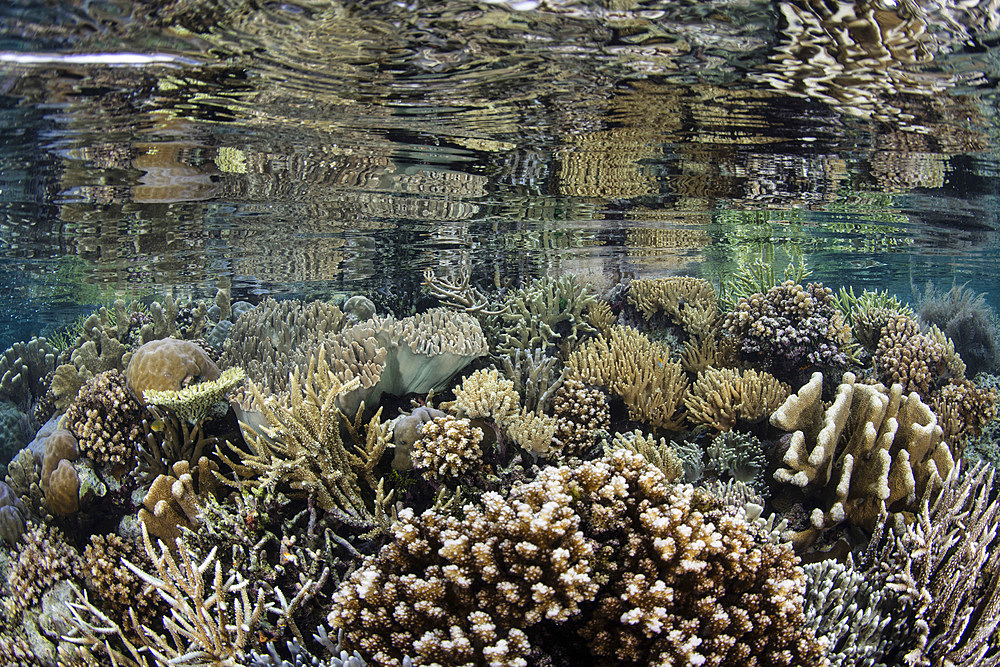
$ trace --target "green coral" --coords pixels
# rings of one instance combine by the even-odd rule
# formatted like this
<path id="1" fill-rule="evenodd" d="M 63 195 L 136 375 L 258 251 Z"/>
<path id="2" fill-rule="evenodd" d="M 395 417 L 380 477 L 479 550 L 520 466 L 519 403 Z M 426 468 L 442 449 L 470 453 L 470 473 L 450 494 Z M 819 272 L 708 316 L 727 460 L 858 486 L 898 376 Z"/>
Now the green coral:
<path id="1" fill-rule="evenodd" d="M 158 391 L 154 390 L 145 390 L 142 395 L 146 403 L 166 408 L 172 411 L 181 419 L 191 423 L 197 423 L 207 418 L 220 401 L 245 378 L 245 373 L 239 366 L 224 370 L 218 379 L 205 381 L 177 390 Z"/>

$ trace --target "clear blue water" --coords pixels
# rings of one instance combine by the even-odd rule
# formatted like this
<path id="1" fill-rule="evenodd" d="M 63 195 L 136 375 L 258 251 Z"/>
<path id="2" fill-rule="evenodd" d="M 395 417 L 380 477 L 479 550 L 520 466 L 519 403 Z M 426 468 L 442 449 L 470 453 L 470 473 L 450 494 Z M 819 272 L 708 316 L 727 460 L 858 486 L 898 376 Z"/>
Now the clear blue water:
<path id="1" fill-rule="evenodd" d="M 740 259 L 764 256 L 778 265 L 800 254 L 826 284 L 886 288 L 909 299 L 912 285 L 967 283 L 1000 307 L 995 291 L 1000 273 L 997 99 L 998 35 L 990 10 L 926 4 L 918 13 L 883 1 L 834 15 L 830 6 L 785 2 L 552 2 L 182 3 L 7 3 L 0 16 L 0 346 L 56 328 L 108 298 L 170 293 L 210 296 L 219 278 L 231 279 L 236 297 L 416 290 L 424 266 L 446 274 L 467 266 L 477 280 L 520 282 L 531 276 L 569 272 L 613 278 L 681 273 L 724 278 Z"/>

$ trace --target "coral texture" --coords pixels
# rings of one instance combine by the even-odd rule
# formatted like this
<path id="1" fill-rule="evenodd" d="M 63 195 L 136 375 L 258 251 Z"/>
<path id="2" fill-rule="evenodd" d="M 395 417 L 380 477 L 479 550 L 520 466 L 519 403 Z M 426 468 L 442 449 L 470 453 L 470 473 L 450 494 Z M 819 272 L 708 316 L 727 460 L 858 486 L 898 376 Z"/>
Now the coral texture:
<path id="1" fill-rule="evenodd" d="M 740 353 L 749 360 L 763 364 L 767 370 L 782 379 L 794 379 L 804 368 L 833 369 L 846 367 L 848 360 L 845 350 L 851 339 L 851 330 L 845 323 L 831 290 L 819 284 L 810 283 L 805 287 L 788 279 L 766 292 L 740 298 L 733 311 L 727 314 L 721 326 L 738 341 Z"/>
<path id="2" fill-rule="evenodd" d="M 100 465 L 119 465 L 131 470 L 136 454 L 136 442 L 141 438 L 144 407 L 127 388 L 125 377 L 118 370 L 110 370 L 99 374 L 87 381 L 65 414 L 64 422 L 79 442 L 80 451 Z"/>
<path id="3" fill-rule="evenodd" d="M 822 531 L 845 520 L 871 531 L 882 513 L 888 511 L 909 519 L 923 501 L 939 487 L 954 467 L 954 460 L 935 415 L 914 391 L 904 398 L 901 385 L 896 384 L 887 390 L 884 386 L 856 384 L 853 373 L 845 373 L 832 405 L 824 409 L 821 399 L 823 376 L 817 372 L 799 392 L 790 396 L 771 417 L 771 424 L 793 433 L 781 467 L 773 475 L 777 481 L 809 489 L 828 498 L 826 509 L 815 509 L 811 517 L 811 527 L 797 536 L 799 544 L 808 543 Z"/>
<path id="4" fill-rule="evenodd" d="M 471 426 L 469 419 L 460 419 L 446 415 L 432 419 L 422 424 L 419 437 L 415 442 L 411 451 L 413 467 L 429 480 L 439 482 L 456 478 L 467 472 L 481 461 L 482 452 L 480 445 L 483 435 L 482 429 Z"/>

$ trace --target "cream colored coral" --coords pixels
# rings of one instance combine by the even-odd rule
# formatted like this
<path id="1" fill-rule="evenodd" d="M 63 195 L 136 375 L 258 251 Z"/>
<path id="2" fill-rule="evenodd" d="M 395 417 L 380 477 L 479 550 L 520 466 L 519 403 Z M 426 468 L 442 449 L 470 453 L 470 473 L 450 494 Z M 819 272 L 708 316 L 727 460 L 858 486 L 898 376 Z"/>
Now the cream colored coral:
<path id="1" fill-rule="evenodd" d="M 464 378 L 461 384 L 455 388 L 455 406 L 460 415 L 471 419 L 490 418 L 499 423 L 519 412 L 519 397 L 512 381 L 503 376 L 501 372 L 495 369 L 481 369 Z"/>
<path id="2" fill-rule="evenodd" d="M 953 469 L 954 461 L 936 417 L 915 391 L 904 397 L 901 385 L 895 384 L 887 391 L 883 385 L 857 384 L 853 374 L 845 373 L 832 404 L 824 409 L 821 399 L 823 375 L 816 372 L 799 393 L 790 397 L 772 417 L 772 424 L 786 430 L 794 429 L 783 462 L 785 466 L 775 471 L 774 478 L 778 481 L 809 488 L 832 499 L 825 511 L 817 509 L 812 516 L 812 528 L 796 536 L 800 544 L 808 543 L 824 530 L 845 520 L 870 531 L 886 509 L 908 517 Z"/>
<path id="3" fill-rule="evenodd" d="M 680 481 L 684 474 L 683 463 L 670 443 L 664 438 L 656 439 L 652 436 L 643 434 L 640 430 L 636 429 L 633 433 L 616 433 L 606 451 L 610 453 L 616 448 L 624 448 L 641 455 L 649 462 L 656 466 L 664 475 L 665 480 L 672 483 Z"/>
<path id="4" fill-rule="evenodd" d="M 567 362 L 568 374 L 584 382 L 607 387 L 611 392 L 621 396 L 628 408 L 630 418 L 666 430 L 679 430 L 683 422 L 683 400 L 688 381 L 679 363 L 671 361 L 669 347 L 654 341 L 632 328 L 615 326 L 608 337 L 603 336 L 590 340 L 572 353 Z"/>
<path id="5" fill-rule="evenodd" d="M 537 414 L 524 408 L 519 412 L 503 420 L 503 424 L 512 440 L 525 450 L 537 455 L 544 455 L 548 454 L 553 444 L 553 438 L 557 429 L 557 420 L 553 417 L 542 414 Z"/>
<path id="6" fill-rule="evenodd" d="M 148 389 L 143 392 L 143 399 L 148 404 L 164 407 L 174 412 L 177 417 L 190 423 L 197 423 L 207 418 L 216 404 L 223 400 L 226 394 L 244 380 L 245 374 L 241 367 L 226 368 L 216 380 L 208 380 L 187 386 L 179 390 L 158 390 Z"/>
<path id="7" fill-rule="evenodd" d="M 482 429 L 471 426 L 469 419 L 460 419 L 448 415 L 428 421 L 422 425 L 419 437 L 414 444 L 411 451 L 411 457 L 415 468 L 431 481 L 440 481 L 459 477 L 481 461 L 482 453 L 480 443 L 483 437 Z"/>

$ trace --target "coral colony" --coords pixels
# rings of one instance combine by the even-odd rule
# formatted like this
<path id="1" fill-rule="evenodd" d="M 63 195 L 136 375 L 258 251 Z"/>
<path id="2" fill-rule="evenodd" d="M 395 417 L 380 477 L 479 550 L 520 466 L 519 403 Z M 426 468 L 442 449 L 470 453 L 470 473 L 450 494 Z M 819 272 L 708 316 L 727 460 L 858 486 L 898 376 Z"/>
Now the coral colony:
<path id="1" fill-rule="evenodd" d="M 325 302 L 233 302 L 224 287 L 211 302 L 115 302 L 55 337 L 16 344 L 0 357 L 6 479 L 0 486 L 1 562 L 0 663 L 12 666 L 446 666 L 693 665 L 987 666 L 1000 664 L 1000 501 L 993 486 L 997 456 L 996 388 L 1000 339 L 996 318 L 981 297 L 958 287 L 944 294 L 929 288 L 915 309 L 884 293 L 841 290 L 746 269 L 725 286 L 690 277 L 644 279 L 604 288 L 569 277 L 539 279 L 502 295 L 483 292 L 465 274 L 453 281 L 425 272 L 424 289 L 438 304 L 422 312 L 392 312 L 364 296 Z"/>

